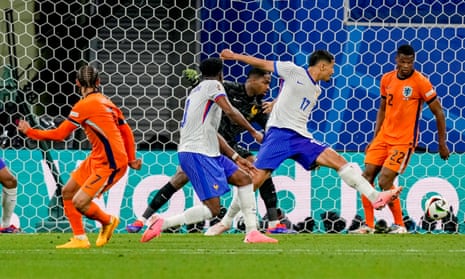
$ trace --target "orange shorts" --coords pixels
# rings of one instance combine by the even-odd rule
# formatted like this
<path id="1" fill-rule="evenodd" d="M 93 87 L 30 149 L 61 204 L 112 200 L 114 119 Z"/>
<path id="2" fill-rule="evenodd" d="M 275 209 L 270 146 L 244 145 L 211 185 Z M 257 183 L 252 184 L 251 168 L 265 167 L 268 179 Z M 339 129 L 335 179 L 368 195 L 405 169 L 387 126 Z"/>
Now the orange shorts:
<path id="1" fill-rule="evenodd" d="M 112 169 L 107 166 L 100 163 L 96 163 L 88 157 L 79 166 L 71 175 L 83 191 L 92 197 L 100 197 L 103 193 L 107 191 L 117 182 L 123 177 L 127 169 L 127 165 L 118 169 Z"/>
<path id="2" fill-rule="evenodd" d="M 390 144 L 380 137 L 376 137 L 374 141 L 370 145 L 366 152 L 365 164 L 371 164 L 377 166 L 382 166 L 396 172 L 400 174 L 404 172 L 407 166 L 412 154 L 414 150 L 413 146 L 409 144 Z"/>

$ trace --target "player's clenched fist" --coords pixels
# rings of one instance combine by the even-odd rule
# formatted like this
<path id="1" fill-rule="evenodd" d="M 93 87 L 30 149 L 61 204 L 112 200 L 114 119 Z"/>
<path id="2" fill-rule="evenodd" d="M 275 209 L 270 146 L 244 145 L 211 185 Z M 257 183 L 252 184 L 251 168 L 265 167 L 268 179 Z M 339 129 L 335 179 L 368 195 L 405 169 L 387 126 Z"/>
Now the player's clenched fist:
<path id="1" fill-rule="evenodd" d="M 27 121 L 23 120 L 19 120 L 17 129 L 24 134 L 28 133 L 27 132 L 31 127 L 29 123 Z"/>
<path id="2" fill-rule="evenodd" d="M 229 49 L 226 49 L 222 50 L 220 54 L 220 58 L 224 60 L 230 60 L 234 59 L 234 57 L 235 53 Z"/>
<path id="3" fill-rule="evenodd" d="M 129 167 L 133 168 L 131 169 L 139 170 L 141 169 L 142 163 L 141 159 L 135 159 L 135 160 L 128 162 Z"/>

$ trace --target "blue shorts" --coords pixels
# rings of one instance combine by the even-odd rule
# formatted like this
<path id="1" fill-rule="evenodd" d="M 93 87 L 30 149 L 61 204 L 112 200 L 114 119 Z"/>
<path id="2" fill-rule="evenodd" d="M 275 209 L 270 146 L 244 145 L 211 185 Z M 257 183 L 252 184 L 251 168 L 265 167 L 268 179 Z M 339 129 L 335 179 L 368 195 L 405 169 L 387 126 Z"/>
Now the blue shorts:
<path id="1" fill-rule="evenodd" d="M 2 158 L 0 158 L 0 170 L 6 167 L 6 165 Z"/>
<path id="2" fill-rule="evenodd" d="M 309 170 L 313 169 L 317 167 L 316 160 L 318 157 L 328 146 L 315 140 L 303 136 L 292 130 L 272 127 L 266 133 L 257 155 L 257 159 L 254 166 L 259 169 L 274 170 L 279 167 L 282 162 L 287 159 L 292 159 L 300 164 L 304 169 Z"/>
<path id="3" fill-rule="evenodd" d="M 179 152 L 178 155 L 180 165 L 182 169 L 186 174 L 191 182 L 196 193 L 200 200 L 202 201 L 216 197 L 219 197 L 231 190 L 228 183 L 228 178 L 234 174 L 238 170 L 238 166 L 235 164 L 228 158 L 222 155 L 215 157 L 210 157 L 199 153 L 183 152 Z"/>

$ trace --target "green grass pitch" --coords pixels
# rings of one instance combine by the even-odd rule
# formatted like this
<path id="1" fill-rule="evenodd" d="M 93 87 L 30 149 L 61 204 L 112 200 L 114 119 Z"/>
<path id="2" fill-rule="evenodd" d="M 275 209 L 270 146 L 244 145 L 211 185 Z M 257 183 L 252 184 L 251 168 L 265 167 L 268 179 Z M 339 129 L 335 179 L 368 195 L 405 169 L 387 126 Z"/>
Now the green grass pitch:
<path id="1" fill-rule="evenodd" d="M 105 247 L 99 248 L 95 247 L 96 234 L 88 234 L 93 246 L 89 249 L 55 249 L 55 245 L 65 243 L 71 235 L 59 233 L 46 233 L 44 234 L 0 234 L 0 273 L 3 278 L 188 278 L 233 278 L 237 279 L 256 278 L 399 278 L 463 278 L 465 270 L 465 236 L 456 234 L 361 235 L 325 234 L 274 235 L 280 242 L 276 244 L 244 244 L 242 234 L 228 234 L 215 237 L 206 237 L 200 234 L 164 234 L 148 243 L 139 243 L 140 234 L 115 234 L 111 240 Z"/>

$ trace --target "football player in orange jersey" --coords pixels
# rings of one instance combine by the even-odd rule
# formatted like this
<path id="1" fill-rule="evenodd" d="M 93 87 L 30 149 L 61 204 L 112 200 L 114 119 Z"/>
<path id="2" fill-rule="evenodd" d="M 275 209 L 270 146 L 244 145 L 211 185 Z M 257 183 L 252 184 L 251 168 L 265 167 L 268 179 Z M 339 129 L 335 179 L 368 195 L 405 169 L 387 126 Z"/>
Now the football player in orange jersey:
<path id="1" fill-rule="evenodd" d="M 440 157 L 445 161 L 449 156 L 449 150 L 446 143 L 446 131 L 445 116 L 437 94 L 430 81 L 423 75 L 414 69 L 415 52 L 411 45 L 401 45 L 398 49 L 395 59 L 396 63 L 396 69 L 383 75 L 380 84 L 381 99 L 376 121 L 375 132 L 375 137 L 366 149 L 364 177 L 373 184 L 378 175 L 378 184 L 384 190 L 392 189 L 395 178 L 405 170 L 418 142 L 419 130 L 418 122 L 425 102 L 435 117 L 437 126 L 439 151 Z M 388 233 L 407 233 L 403 220 L 401 206 L 398 198 L 388 205 L 394 217 L 394 222 Z M 362 195 L 362 202 L 366 219 L 365 225 L 350 233 L 374 233 L 374 212 L 371 203 Z"/>
<path id="2" fill-rule="evenodd" d="M 126 172 L 128 166 L 134 169 L 141 169 L 141 160 L 135 158 L 135 147 L 134 138 L 131 128 L 126 122 L 121 110 L 106 97 L 102 93 L 99 88 L 100 80 L 98 72 L 94 67 L 87 65 L 81 67 L 77 73 L 76 83 L 83 98 L 74 105 L 67 119 L 60 124 L 58 128 L 50 130 L 32 129 L 27 121 L 21 120 L 18 125 L 18 130 L 30 138 L 37 140 L 53 140 L 58 141 L 63 140 L 72 132 L 79 127 L 83 128 L 93 149 L 90 154 L 71 175 L 63 190 L 64 211 L 70 223 L 74 236 L 65 244 L 56 246 L 56 248 L 90 248 L 90 243 L 85 232 L 82 219 L 82 214 L 90 219 L 100 222 L 102 226 L 95 245 L 101 247 L 108 242 L 119 223 L 119 218 L 106 213 L 92 200 L 111 188 Z"/>

